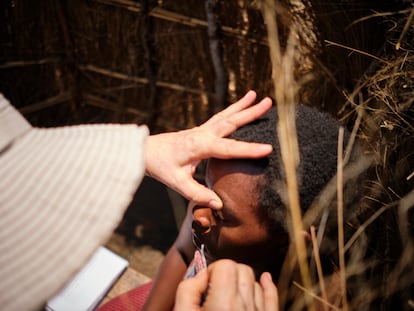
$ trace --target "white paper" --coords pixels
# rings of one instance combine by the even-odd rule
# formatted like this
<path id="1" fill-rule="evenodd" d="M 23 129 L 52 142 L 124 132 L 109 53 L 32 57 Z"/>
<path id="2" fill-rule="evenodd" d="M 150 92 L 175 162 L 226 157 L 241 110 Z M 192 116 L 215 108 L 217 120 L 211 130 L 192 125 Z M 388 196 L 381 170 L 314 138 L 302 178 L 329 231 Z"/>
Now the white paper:
<path id="1" fill-rule="evenodd" d="M 46 310 L 55 311 L 86 311 L 95 309 L 115 282 L 127 267 L 129 263 L 124 259 L 106 248 L 101 246 L 85 266 L 63 290 L 47 302 Z"/>

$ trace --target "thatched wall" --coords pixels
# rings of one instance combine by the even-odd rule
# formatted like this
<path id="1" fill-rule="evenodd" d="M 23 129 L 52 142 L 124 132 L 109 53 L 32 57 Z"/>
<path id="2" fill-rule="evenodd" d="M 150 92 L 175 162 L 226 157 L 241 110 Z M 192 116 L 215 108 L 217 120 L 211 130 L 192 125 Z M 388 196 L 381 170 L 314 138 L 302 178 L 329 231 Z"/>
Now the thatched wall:
<path id="1" fill-rule="evenodd" d="M 149 7 L 154 4 L 128 1 L 41 1 L 33 8 L 28 1 L 9 1 L 3 5 L 1 70 L 2 82 L 1 88 L 17 107 L 21 107 L 36 124 L 52 124 L 90 122 L 130 122 L 147 123 L 155 130 L 169 130 L 187 127 L 202 122 L 214 109 L 211 98 L 214 93 L 214 71 L 209 51 L 205 6 L 200 2 L 166 1 L 159 7 Z M 236 3 L 224 2 L 223 9 L 240 14 L 221 14 L 223 45 L 223 61 L 233 83 L 226 101 L 233 101 L 250 87 L 263 94 L 269 92 L 266 83 L 270 77 L 266 44 L 262 24 L 256 23 L 259 27 L 244 26 L 242 14 L 251 14 L 250 19 L 260 21 L 260 13 L 256 10 L 242 11 Z"/>
<path id="2" fill-rule="evenodd" d="M 214 95 L 218 90 L 217 83 L 227 85 L 226 77 L 216 80 L 218 73 L 212 61 L 205 4 L 200 1 L 145 1 L 115 0 L 67 1 L 45 0 L 32 6 L 30 0 L 10 1 L 2 1 L 1 46 L 0 62 L 1 90 L 19 107 L 25 107 L 24 111 L 34 124 L 45 125 L 87 122 L 130 122 L 147 123 L 155 131 L 189 127 L 206 119 L 217 106 Z M 301 90 L 303 102 L 318 106 L 335 114 L 345 101 L 343 92 L 351 92 L 359 79 L 366 71 L 373 59 L 357 52 L 352 52 L 342 47 L 330 45 L 330 41 L 375 55 L 381 54 L 386 38 L 386 32 L 393 25 L 384 22 L 385 18 L 372 18 L 353 24 L 357 20 L 375 13 L 395 11 L 408 5 L 400 1 L 338 1 L 334 2 L 305 1 L 305 10 L 290 4 L 291 11 L 286 9 L 281 20 L 287 27 L 293 21 L 300 29 L 301 49 L 298 53 L 297 67 L 298 77 L 311 73 L 314 80 Z M 217 4 L 215 18 L 221 29 L 218 38 L 222 51 L 222 68 L 229 81 L 229 86 L 220 103 L 232 102 L 250 88 L 257 90 L 261 96 L 271 94 L 271 77 L 265 28 L 258 3 L 247 1 L 221 1 Z"/>

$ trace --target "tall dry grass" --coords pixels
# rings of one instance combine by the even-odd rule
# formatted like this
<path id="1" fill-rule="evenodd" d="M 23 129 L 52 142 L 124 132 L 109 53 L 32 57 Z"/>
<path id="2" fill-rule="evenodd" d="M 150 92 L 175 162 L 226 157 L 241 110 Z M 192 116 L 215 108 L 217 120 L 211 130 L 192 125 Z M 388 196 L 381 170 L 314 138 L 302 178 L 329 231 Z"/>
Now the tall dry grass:
<path id="1" fill-rule="evenodd" d="M 270 57 L 272 65 L 272 76 L 274 84 L 274 97 L 278 103 L 277 108 L 279 119 L 277 129 L 278 137 L 280 142 L 282 159 L 286 175 L 286 180 L 292 227 L 290 230 L 291 240 L 296 250 L 296 255 L 305 292 L 312 292 L 310 276 L 307 260 L 307 256 L 306 245 L 304 237 L 301 233 L 303 230 L 303 225 L 298 190 L 298 183 L 296 174 L 296 170 L 299 163 L 299 152 L 295 121 L 295 105 L 297 97 L 297 86 L 294 76 L 294 71 L 295 31 L 293 27 L 288 36 L 288 44 L 283 52 L 280 42 L 276 14 L 276 5 L 274 1 L 265 1 L 263 4 L 263 12 L 264 20 L 267 26 L 270 53 Z M 304 295 L 308 310 L 315 310 L 312 300 L 310 295 Z"/>
<path id="2" fill-rule="evenodd" d="M 291 222 L 290 232 L 292 243 L 279 282 L 281 309 L 299 310 L 303 309 L 314 310 L 414 310 L 414 238 L 414 172 L 414 26 L 413 22 L 414 8 L 407 3 L 402 3 L 392 11 L 373 13 L 351 21 L 350 27 L 363 21 L 375 19 L 393 26 L 387 29 L 381 42 L 375 42 L 382 47 L 379 53 L 363 49 L 368 45 L 362 40 L 370 30 L 361 28 L 363 33 L 354 32 L 351 37 L 352 47 L 339 42 L 325 40 L 325 49 L 333 46 L 363 56 L 369 65 L 364 67 L 358 63 L 361 74 L 349 90 L 336 81 L 327 81 L 342 94 L 342 107 L 337 112 L 353 131 L 344 153 L 343 132 L 339 132 L 337 176 L 325 188 L 305 215 L 301 215 L 296 170 L 299 160 L 298 146 L 295 123 L 295 106 L 302 97 L 300 91 L 310 86 L 306 82 L 320 77 L 312 76 L 298 77 L 298 54 L 316 51 L 322 46 L 311 40 L 301 40 L 303 27 L 313 21 L 292 17 L 293 22 L 282 24 L 288 10 L 294 17 L 301 9 L 312 9 L 309 1 L 287 1 L 283 6 L 280 1 L 264 0 L 262 4 L 262 13 L 267 29 L 275 98 L 279 117 L 278 134 L 285 173 Z M 336 56 L 332 54 L 324 65 L 323 57 L 316 61 L 320 71 L 325 71 L 325 79 L 335 80 L 335 73 L 329 73 L 329 59 Z M 325 274 L 320 254 L 330 254 L 335 267 L 334 272 Z M 303 236 L 299 233 L 304 229 L 311 231 L 313 250 L 309 250 Z M 288 292 L 293 288 L 299 289 L 299 294 L 287 306 Z M 328 4 L 342 9 L 341 2 Z M 295 277 L 294 270 L 299 269 L 299 278 Z M 344 54 L 338 53 L 336 63 Z M 356 138 L 360 147 L 354 148 Z M 318 24 L 330 24 L 325 20 Z M 304 49 L 302 44 L 310 44 Z M 314 98 L 325 97 L 318 94 Z"/>

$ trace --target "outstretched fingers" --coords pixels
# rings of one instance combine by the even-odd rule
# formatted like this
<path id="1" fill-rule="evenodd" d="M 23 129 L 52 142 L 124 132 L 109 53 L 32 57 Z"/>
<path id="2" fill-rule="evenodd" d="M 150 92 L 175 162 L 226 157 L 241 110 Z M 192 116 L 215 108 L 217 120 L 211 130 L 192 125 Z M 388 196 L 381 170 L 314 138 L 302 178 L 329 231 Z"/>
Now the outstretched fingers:
<path id="1" fill-rule="evenodd" d="M 236 103 L 229 106 L 229 107 L 215 115 L 206 122 L 199 127 L 205 128 L 219 136 L 224 137 L 229 135 L 235 131 L 236 129 L 253 121 L 257 119 L 266 113 L 272 106 L 272 102 L 270 98 L 266 97 L 257 104 L 250 107 L 251 101 L 248 106 L 246 103 L 250 102 L 247 100 L 242 100 Z M 241 102 L 245 105 L 240 105 L 240 102 Z M 249 99 L 255 98 L 255 96 L 253 97 Z"/>
<path id="2" fill-rule="evenodd" d="M 230 105 L 225 109 L 217 113 L 223 117 L 227 117 L 245 109 L 246 108 L 250 106 L 255 102 L 257 95 L 255 91 L 251 90 L 249 90 L 243 97 L 236 102 Z"/>
<path id="3" fill-rule="evenodd" d="M 252 143 L 248 142 L 244 142 L 231 139 L 216 138 L 215 142 L 213 144 L 214 148 L 210 149 L 210 157 L 222 159 L 241 158 L 260 158 L 264 157 L 268 155 L 272 152 L 272 146 L 268 144 Z"/>
<path id="4" fill-rule="evenodd" d="M 253 121 L 261 116 L 271 108 L 271 101 L 268 97 L 256 105 L 250 106 L 256 98 L 256 92 L 250 91 L 240 101 L 214 116 L 201 126 L 177 132 L 159 134 L 148 136 L 145 149 L 145 162 L 146 174 L 161 181 L 166 185 L 199 204 L 205 204 L 212 208 L 218 209 L 222 208 L 222 202 L 215 193 L 198 183 L 193 177 L 197 166 L 201 160 L 213 157 L 222 159 L 241 158 L 260 158 L 269 155 L 273 146 L 264 144 L 250 143 L 224 138 L 242 126 Z"/>

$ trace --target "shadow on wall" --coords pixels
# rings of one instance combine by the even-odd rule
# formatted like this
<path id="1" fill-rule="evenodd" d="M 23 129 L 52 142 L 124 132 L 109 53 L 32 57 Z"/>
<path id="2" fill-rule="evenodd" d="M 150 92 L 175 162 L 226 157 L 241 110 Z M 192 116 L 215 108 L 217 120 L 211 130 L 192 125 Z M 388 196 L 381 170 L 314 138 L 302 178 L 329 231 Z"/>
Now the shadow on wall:
<path id="1" fill-rule="evenodd" d="M 185 199 L 180 195 L 152 178 L 145 177 L 126 212 L 122 221 L 116 231 L 125 237 L 127 243 L 138 246 L 147 245 L 166 253 L 175 240 L 182 222 L 185 216 L 187 203 Z"/>

